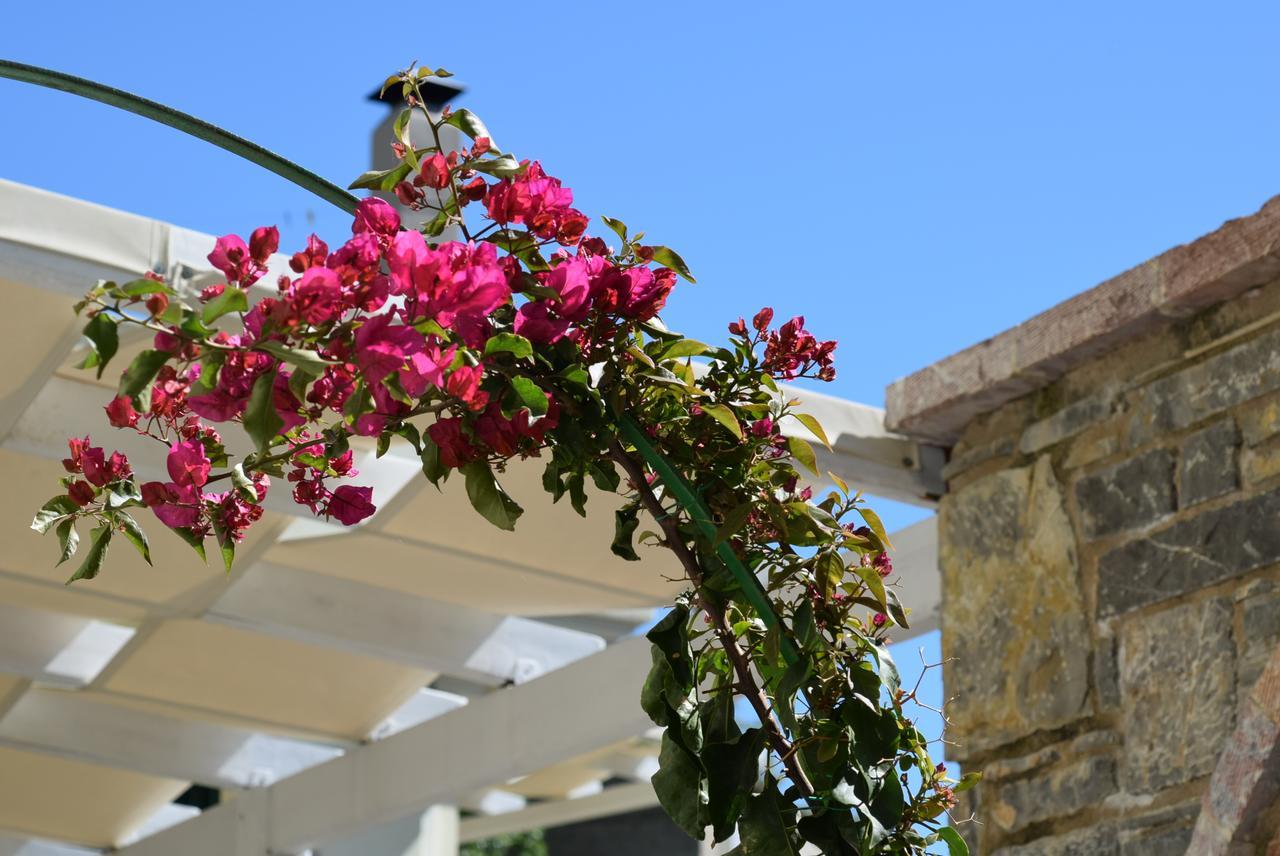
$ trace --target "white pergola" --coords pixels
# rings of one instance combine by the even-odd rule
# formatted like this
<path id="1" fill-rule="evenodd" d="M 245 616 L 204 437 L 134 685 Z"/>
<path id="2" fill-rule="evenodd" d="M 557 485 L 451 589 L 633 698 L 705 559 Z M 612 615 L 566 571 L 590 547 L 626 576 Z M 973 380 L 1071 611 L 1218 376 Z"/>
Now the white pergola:
<path id="1" fill-rule="evenodd" d="M 118 367 L 102 383 L 73 368 L 82 346 L 71 304 L 98 279 L 124 281 L 156 269 L 187 290 L 210 282 L 207 235 L 0 180 L 0 289 L 10 310 L 0 316 L 0 544 L 0 856 L 99 852 L 241 856 L 271 854 L 379 852 L 367 837 L 394 820 L 413 824 L 416 854 L 452 853 L 461 841 L 605 815 L 655 804 L 647 779 L 657 764 L 655 736 L 637 701 L 649 660 L 646 642 L 625 632 L 678 592 L 676 567 L 659 548 L 642 550 L 643 562 L 630 564 L 611 556 L 613 499 L 596 495 L 585 520 L 542 495 L 538 461 L 512 467 L 505 483 L 527 510 L 515 533 L 497 531 L 472 511 L 456 479 L 440 493 L 423 479 L 411 448 L 394 446 L 381 460 L 362 447 L 361 483 L 374 485 L 379 511 L 362 526 L 346 529 L 310 520 L 278 484 L 229 577 L 141 513 L 152 540 L 154 568 L 118 544 L 98 579 L 65 587 L 67 567 L 55 569 L 56 543 L 27 529 L 34 509 L 56 492 L 67 435 L 91 433 L 96 443 L 125 451 L 144 477 L 159 476 L 163 458 L 134 435 L 109 428 L 103 413 Z M 881 410 L 804 391 L 805 409 L 820 418 L 836 447 L 820 463 L 868 493 L 928 505 L 941 491 L 941 452 L 884 431 Z M 913 633 L 936 628 L 939 593 L 932 519 L 896 534 L 898 567 L 916 610 Z M 172 801 L 193 783 L 222 789 L 222 803 L 203 812 Z M 146 344 L 139 338 L 121 342 L 120 366 Z"/>

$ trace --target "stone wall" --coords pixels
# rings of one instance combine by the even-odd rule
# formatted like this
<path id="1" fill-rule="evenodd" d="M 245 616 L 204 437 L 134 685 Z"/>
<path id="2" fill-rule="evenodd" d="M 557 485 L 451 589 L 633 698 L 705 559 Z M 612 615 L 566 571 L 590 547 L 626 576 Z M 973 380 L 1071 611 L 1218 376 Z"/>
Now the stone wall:
<path id="1" fill-rule="evenodd" d="M 1280 283 L 1271 283 L 1108 350 L 1044 387 L 971 420 L 953 450 L 938 524 L 943 593 L 944 669 L 953 757 L 986 778 L 965 800 L 980 822 L 965 829 L 977 852 L 1003 856 L 1183 853 L 1186 849 L 1205 789 L 1245 699 L 1280 639 Z"/>

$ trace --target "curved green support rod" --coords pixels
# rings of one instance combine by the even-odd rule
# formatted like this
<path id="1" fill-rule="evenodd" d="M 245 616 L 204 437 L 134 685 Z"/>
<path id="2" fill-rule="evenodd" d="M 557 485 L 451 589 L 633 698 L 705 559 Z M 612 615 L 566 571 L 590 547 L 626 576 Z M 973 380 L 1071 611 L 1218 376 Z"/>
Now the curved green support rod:
<path id="1" fill-rule="evenodd" d="M 142 97 L 79 77 L 31 65 L 0 59 L 0 76 L 74 94 L 137 114 L 206 141 L 267 169 L 349 213 L 354 213 L 358 198 L 341 188 L 265 148 L 190 115 Z"/>

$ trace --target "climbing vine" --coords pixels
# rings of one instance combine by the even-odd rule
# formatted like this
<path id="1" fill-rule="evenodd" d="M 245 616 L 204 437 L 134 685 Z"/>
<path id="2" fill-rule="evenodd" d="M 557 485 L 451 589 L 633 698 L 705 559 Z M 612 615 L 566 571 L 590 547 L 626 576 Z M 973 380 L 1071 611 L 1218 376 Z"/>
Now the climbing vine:
<path id="1" fill-rule="evenodd" d="M 100 282 L 76 305 L 90 349 L 82 367 L 102 375 L 121 347 L 121 327 L 142 328 L 152 339 L 121 373 L 117 394 L 105 407 L 109 424 L 154 440 L 168 478 L 141 482 L 126 457 L 83 438 L 72 439 L 61 491 L 36 514 L 33 529 L 56 534 L 63 562 L 79 559 L 71 582 L 96 577 L 112 542 L 123 537 L 150 562 L 150 544 L 137 515 L 144 509 L 201 555 L 213 547 L 229 569 L 269 490 L 283 490 L 317 516 L 350 527 L 376 514 L 378 497 L 359 483 L 354 452 L 367 444 L 381 456 L 395 443 L 411 447 L 433 485 L 460 478 L 475 510 L 501 529 L 514 529 L 523 511 L 501 486 L 511 460 L 539 458 L 546 492 L 585 515 L 588 502 L 611 502 L 615 517 L 614 555 L 634 562 L 637 542 L 662 545 L 678 560 L 688 589 L 652 631 L 653 663 L 640 703 L 664 732 L 655 789 L 665 810 L 689 835 L 724 840 L 737 831 L 742 854 L 794 853 L 806 841 L 829 853 L 917 853 L 936 840 L 963 854 L 965 845 L 944 820 L 958 784 L 931 761 L 926 740 L 908 714 L 915 693 L 900 686 L 885 635 L 909 621 L 890 582 L 889 540 L 876 514 L 840 478 L 819 473 L 815 451 L 802 433 L 826 444 L 822 426 L 787 396 L 779 381 L 833 379 L 835 342 L 816 340 L 799 317 L 776 325 L 770 308 L 731 322 L 725 344 L 698 343 L 666 328 L 658 316 L 679 279 L 694 280 L 680 255 L 607 216 L 597 234 L 560 180 L 497 146 L 483 123 L 467 109 L 428 113 L 419 86 L 444 70 L 413 67 L 388 79 L 407 105 L 394 125 L 396 167 L 362 175 L 351 186 L 392 194 L 423 223 L 407 229 L 396 209 L 375 195 L 357 202 L 350 238 L 333 248 L 314 234 L 276 277 L 267 273 L 280 244 L 274 227 L 219 238 L 208 259 L 226 281 L 186 294 L 154 273 L 128 283 Z M 253 442 L 244 455 L 228 448 L 218 426 L 236 423 Z M 464 133 L 468 145 L 450 151 L 442 142 L 445 125 Z"/>

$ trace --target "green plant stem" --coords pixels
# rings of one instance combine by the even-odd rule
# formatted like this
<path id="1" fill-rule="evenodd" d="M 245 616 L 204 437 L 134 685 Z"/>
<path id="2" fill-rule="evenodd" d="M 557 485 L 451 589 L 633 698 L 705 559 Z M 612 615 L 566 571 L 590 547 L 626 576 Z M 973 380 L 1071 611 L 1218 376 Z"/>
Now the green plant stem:
<path id="1" fill-rule="evenodd" d="M 206 141 L 271 171 L 348 213 L 355 213 L 358 198 L 328 181 L 271 151 L 214 125 L 172 108 L 128 92 L 65 73 L 7 60 L 0 60 L 0 76 L 74 94 L 134 113 Z"/>

